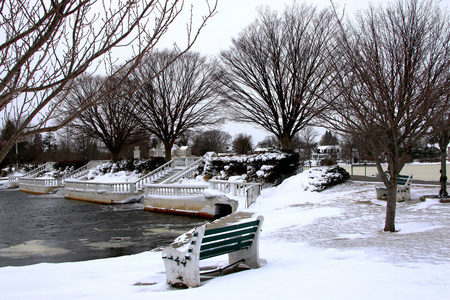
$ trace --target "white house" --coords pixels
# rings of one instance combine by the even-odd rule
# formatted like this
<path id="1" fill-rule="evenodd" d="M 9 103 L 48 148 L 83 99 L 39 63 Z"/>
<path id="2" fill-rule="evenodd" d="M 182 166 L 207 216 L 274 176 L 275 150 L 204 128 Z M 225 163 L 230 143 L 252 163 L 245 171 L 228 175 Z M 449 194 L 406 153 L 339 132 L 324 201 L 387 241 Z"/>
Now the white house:
<path id="1" fill-rule="evenodd" d="M 318 161 L 318 162 L 324 159 L 331 159 L 338 160 L 340 157 L 340 149 L 339 145 L 327 145 L 325 146 L 319 146 L 316 150 L 312 155 L 312 160 Z"/>

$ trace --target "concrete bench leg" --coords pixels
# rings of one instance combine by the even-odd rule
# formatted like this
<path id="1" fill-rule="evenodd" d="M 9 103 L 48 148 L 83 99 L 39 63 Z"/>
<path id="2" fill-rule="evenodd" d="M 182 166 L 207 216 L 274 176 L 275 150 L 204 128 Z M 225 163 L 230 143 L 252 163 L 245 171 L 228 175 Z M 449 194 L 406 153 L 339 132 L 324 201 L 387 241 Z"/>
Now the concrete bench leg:
<path id="1" fill-rule="evenodd" d="M 196 235 L 191 239 L 189 243 L 180 248 L 188 248 L 181 251 L 170 246 L 165 247 L 162 252 L 166 271 L 166 279 L 167 283 L 173 286 L 177 286 L 196 287 L 200 286 L 199 261 L 199 256 L 201 241 L 205 231 L 205 226 L 202 226 L 196 229 Z"/>

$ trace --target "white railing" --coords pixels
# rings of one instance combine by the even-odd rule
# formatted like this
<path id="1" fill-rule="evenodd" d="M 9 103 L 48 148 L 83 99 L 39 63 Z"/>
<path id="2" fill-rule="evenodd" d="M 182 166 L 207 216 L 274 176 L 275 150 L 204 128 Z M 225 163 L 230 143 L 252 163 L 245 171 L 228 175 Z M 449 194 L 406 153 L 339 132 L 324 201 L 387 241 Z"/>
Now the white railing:
<path id="1" fill-rule="evenodd" d="M 143 190 L 145 185 L 153 183 L 157 181 L 164 176 L 172 172 L 176 168 L 184 168 L 198 161 L 198 158 L 194 157 L 188 157 L 186 158 L 175 158 L 142 177 L 129 179 L 125 182 L 121 182 L 105 183 L 84 181 L 70 180 L 65 179 L 65 188 L 69 190 L 73 190 L 87 193 L 91 192 L 111 194 L 116 193 L 126 193 L 133 194 L 136 192 Z"/>
<path id="2" fill-rule="evenodd" d="M 80 192 L 90 193 L 94 192 L 100 194 L 116 194 L 120 193 L 125 194 L 134 194 L 134 184 L 127 182 L 116 182 L 110 183 L 90 182 L 86 181 L 66 180 L 65 185 L 65 189 Z"/>
<path id="3" fill-rule="evenodd" d="M 23 177 L 23 175 L 19 176 L 15 175 L 12 175 L 8 177 L 8 179 L 11 185 L 11 183 L 17 183 L 19 182 L 19 178 Z"/>
<path id="4" fill-rule="evenodd" d="M 247 187 L 246 194 L 246 204 L 245 202 L 246 207 L 244 208 L 249 208 L 256 200 L 261 193 L 262 187 L 262 185 L 260 184 L 254 184 L 254 185 Z"/>
<path id="5" fill-rule="evenodd" d="M 73 171 L 64 177 L 62 178 L 43 178 L 27 177 L 23 176 L 18 178 L 17 181 L 22 189 L 26 186 L 43 187 L 43 188 L 50 187 L 62 187 L 67 179 L 70 179 L 78 177 L 88 173 L 90 168 L 96 167 L 96 166 L 104 162 L 102 161 L 92 161 L 84 166 Z M 32 174 L 35 175 L 42 171 L 47 170 L 51 167 L 53 167 L 53 163 L 47 164 L 38 168 L 40 169 Z"/>
<path id="6" fill-rule="evenodd" d="M 198 166 L 203 162 L 203 158 L 195 158 L 195 160 L 194 160 L 185 161 L 186 164 L 191 163 L 189 165 L 185 166 L 185 170 L 182 171 L 168 178 L 161 182 L 161 184 L 168 184 L 173 183 L 182 178 L 193 178 L 197 171 Z"/>
<path id="7" fill-rule="evenodd" d="M 50 187 L 57 187 L 62 186 L 62 179 L 50 178 L 31 178 L 21 177 L 19 180 L 20 185 L 23 186 L 31 186 Z"/>
<path id="8" fill-rule="evenodd" d="M 192 156 L 190 157 L 177 157 L 173 158 L 174 166 L 176 168 L 185 168 L 197 162 L 202 159 L 199 157 Z"/>
<path id="9" fill-rule="evenodd" d="M 132 182 L 135 186 L 135 191 L 139 191 L 143 190 L 145 185 L 154 183 L 168 174 L 172 172 L 176 168 L 186 168 L 192 166 L 192 165 L 201 161 L 201 158 L 195 157 L 189 157 L 181 158 L 177 157 L 161 166 L 144 176 L 140 178 L 133 182 Z M 167 183 L 165 179 L 163 183 Z"/>
<path id="10" fill-rule="evenodd" d="M 9 176 L 9 180 L 10 186 L 13 186 L 19 183 L 19 179 L 22 178 L 35 178 L 39 173 L 48 169 L 52 167 L 54 163 L 51 162 L 51 163 L 48 162 L 30 171 L 23 175 L 13 175 Z"/>
<path id="11" fill-rule="evenodd" d="M 142 190 L 144 189 L 144 185 L 155 182 L 166 174 L 170 172 L 174 169 L 174 160 L 172 160 L 154 170 L 142 177 L 133 182 L 130 182 L 130 184 L 133 184 L 136 191 Z"/>
<path id="12" fill-rule="evenodd" d="M 248 196 L 247 195 L 247 188 L 252 186 L 255 185 L 260 185 L 259 183 L 255 183 L 241 182 L 236 181 L 216 180 L 213 179 L 209 181 L 210 185 L 210 189 L 218 190 L 226 194 L 229 194 L 233 196 L 244 197 Z"/>
<path id="13" fill-rule="evenodd" d="M 220 191 L 226 194 L 238 197 L 245 197 L 246 201 L 246 209 L 253 203 L 260 194 L 261 190 L 261 185 L 258 183 L 252 183 L 231 181 L 219 180 L 210 180 L 208 184 L 147 184 L 145 187 L 145 195 L 172 196 L 189 196 L 202 195 L 206 188 Z"/>
<path id="14" fill-rule="evenodd" d="M 96 161 L 91 161 L 85 165 L 75 170 L 64 176 L 63 181 L 63 182 L 68 179 L 72 179 L 80 177 L 85 175 L 89 173 L 89 170 L 98 166 L 108 161 L 102 161 L 98 160 Z"/>
<path id="15" fill-rule="evenodd" d="M 203 191 L 208 188 L 208 184 L 184 184 L 186 185 L 180 184 L 150 184 L 145 186 L 145 195 L 171 196 L 196 196 L 203 195 Z"/>
<path id="16" fill-rule="evenodd" d="M 30 171 L 23 176 L 21 177 L 24 178 L 33 178 L 37 176 L 40 172 L 48 170 L 53 168 L 54 163 L 52 162 L 48 162 Z"/>

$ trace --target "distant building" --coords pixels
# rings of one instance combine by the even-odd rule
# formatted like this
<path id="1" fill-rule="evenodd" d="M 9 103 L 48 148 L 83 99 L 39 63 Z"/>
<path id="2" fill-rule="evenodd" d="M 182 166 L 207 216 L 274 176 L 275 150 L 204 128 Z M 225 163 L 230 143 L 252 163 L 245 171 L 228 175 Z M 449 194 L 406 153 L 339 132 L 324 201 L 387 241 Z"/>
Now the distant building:
<path id="1" fill-rule="evenodd" d="M 172 148 L 171 151 L 172 157 L 187 157 L 191 156 L 191 148 L 188 146 L 183 146 L 179 147 L 179 146 L 175 144 Z M 154 148 L 150 149 L 149 150 L 149 157 L 165 157 L 165 147 L 161 142 L 159 145 Z"/>
<path id="2" fill-rule="evenodd" d="M 188 146 L 182 146 L 176 151 L 178 151 L 176 156 L 183 157 L 190 157 L 191 155 L 191 148 Z"/>

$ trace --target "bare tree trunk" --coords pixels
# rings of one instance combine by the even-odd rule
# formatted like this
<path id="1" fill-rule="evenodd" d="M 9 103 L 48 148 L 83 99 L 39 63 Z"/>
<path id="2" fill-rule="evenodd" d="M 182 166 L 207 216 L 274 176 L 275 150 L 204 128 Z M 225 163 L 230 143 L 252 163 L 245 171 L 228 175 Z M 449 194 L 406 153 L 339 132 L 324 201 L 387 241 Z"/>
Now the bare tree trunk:
<path id="1" fill-rule="evenodd" d="M 378 173 L 382 180 L 387 190 L 387 199 L 386 214 L 384 231 L 395 232 L 396 201 L 396 195 L 397 185 L 395 171 L 393 171 L 395 167 L 393 163 L 388 164 L 388 172 L 384 171 L 381 165 L 381 161 L 379 158 L 379 153 L 375 150 L 375 156 L 377 169 Z"/>
<path id="2" fill-rule="evenodd" d="M 118 161 L 119 157 L 120 151 L 119 152 L 117 151 L 111 151 L 111 158 L 113 162 L 114 162 Z"/>
<path id="3" fill-rule="evenodd" d="M 280 141 L 281 147 L 283 151 L 290 151 L 291 149 L 291 140 L 292 140 L 289 135 L 285 133 L 285 134 L 281 136 Z"/>
<path id="4" fill-rule="evenodd" d="M 395 232 L 395 227 L 396 205 L 396 193 L 397 187 L 396 180 L 394 177 L 394 181 L 393 183 L 391 179 L 387 187 L 387 201 L 386 214 L 384 231 Z"/>
<path id="5" fill-rule="evenodd" d="M 440 183 L 440 187 L 441 187 L 439 195 L 442 197 L 448 197 L 447 186 L 447 170 L 446 166 L 447 160 L 446 147 L 442 148 L 441 149 L 441 170 Z"/>
<path id="6" fill-rule="evenodd" d="M 165 161 L 168 162 L 172 159 L 172 155 L 171 151 L 174 144 L 174 142 L 170 142 L 164 141 L 165 151 Z"/>

